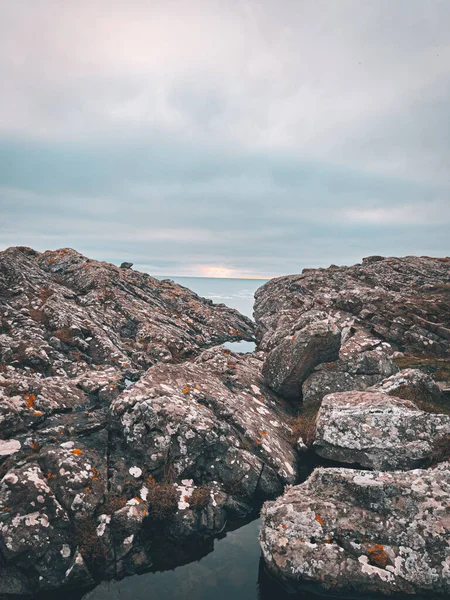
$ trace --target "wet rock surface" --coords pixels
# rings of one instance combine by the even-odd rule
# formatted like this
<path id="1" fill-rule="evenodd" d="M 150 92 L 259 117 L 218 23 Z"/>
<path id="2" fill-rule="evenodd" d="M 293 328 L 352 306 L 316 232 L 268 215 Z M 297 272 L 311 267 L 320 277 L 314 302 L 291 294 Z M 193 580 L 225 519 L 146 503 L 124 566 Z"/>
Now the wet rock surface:
<path id="1" fill-rule="evenodd" d="M 444 462 L 438 468 L 405 472 L 371 472 L 340 468 L 318 468 L 305 483 L 291 488 L 274 502 L 265 503 L 262 513 L 263 523 L 260 542 L 267 569 L 280 580 L 297 589 L 306 582 L 315 582 L 327 590 L 347 592 L 392 594 L 400 592 L 425 595 L 432 598 L 445 597 L 450 593 L 450 554 L 449 537 L 450 465 Z"/>

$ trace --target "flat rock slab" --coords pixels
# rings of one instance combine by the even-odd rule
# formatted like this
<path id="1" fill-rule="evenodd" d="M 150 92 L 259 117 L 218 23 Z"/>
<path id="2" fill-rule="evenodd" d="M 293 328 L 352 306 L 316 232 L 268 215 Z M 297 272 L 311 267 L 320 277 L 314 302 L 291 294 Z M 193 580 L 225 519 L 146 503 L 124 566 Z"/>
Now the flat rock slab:
<path id="1" fill-rule="evenodd" d="M 343 463 L 360 465 L 365 467 L 384 470 L 414 468 L 432 460 L 440 442 L 450 437 L 450 415 L 434 414 L 419 410 L 415 404 L 407 400 L 376 392 L 364 392 L 352 391 L 327 395 L 323 400 L 317 419 L 315 439 L 313 446 L 316 453 L 325 458 Z"/>
<path id="2" fill-rule="evenodd" d="M 424 595 L 434 598 L 450 594 L 450 546 L 448 542 L 450 533 L 449 503 L 450 497 L 450 464 L 442 463 L 437 469 L 402 472 L 371 472 L 340 468 L 336 469 L 318 468 L 305 483 L 291 488 L 275 501 L 266 503 L 262 512 L 261 546 L 267 569 L 285 584 L 295 588 L 313 582 L 328 590 L 346 592 L 391 594 L 399 592 Z"/>

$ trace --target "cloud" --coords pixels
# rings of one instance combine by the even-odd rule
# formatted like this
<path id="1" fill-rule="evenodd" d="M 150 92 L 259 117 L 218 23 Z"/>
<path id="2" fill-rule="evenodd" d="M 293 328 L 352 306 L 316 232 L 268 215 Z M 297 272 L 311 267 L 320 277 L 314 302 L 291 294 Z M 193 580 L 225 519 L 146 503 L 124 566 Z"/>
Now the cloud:
<path id="1" fill-rule="evenodd" d="M 316 265 L 356 261 L 366 254 L 449 254 L 450 188 L 449 184 L 450 18 L 446 0 L 380 0 L 371 3 L 358 0 L 301 0 L 263 1 L 183 0 L 79 0 L 76 4 L 57 0 L 0 0 L 0 75 L 3 89 L 0 98 L 0 247 L 21 243 L 39 248 L 72 245 L 92 256 L 119 262 L 127 258 L 164 274 L 218 272 L 272 275 Z"/>

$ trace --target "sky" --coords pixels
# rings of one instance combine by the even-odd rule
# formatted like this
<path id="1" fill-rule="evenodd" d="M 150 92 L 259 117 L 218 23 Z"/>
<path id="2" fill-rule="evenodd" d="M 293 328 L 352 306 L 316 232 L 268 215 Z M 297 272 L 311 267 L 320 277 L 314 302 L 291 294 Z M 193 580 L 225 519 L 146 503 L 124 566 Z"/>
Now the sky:
<path id="1" fill-rule="evenodd" d="M 91 258 L 113 262 L 132 261 L 137 268 L 155 275 L 218 276 L 262 278 L 298 272 L 305 267 L 354 264 L 370 254 L 450 256 L 450 0 L 163 0 L 0 0 L 0 250 L 18 244 L 40 250 L 72 247 Z"/>

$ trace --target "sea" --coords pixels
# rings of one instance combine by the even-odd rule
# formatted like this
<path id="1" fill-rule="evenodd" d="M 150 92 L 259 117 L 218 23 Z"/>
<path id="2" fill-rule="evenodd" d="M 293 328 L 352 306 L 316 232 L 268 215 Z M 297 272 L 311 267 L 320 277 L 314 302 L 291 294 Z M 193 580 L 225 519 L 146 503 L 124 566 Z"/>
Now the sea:
<path id="1" fill-rule="evenodd" d="M 237 310 L 248 317 L 253 318 L 253 313 L 254 295 L 257 289 L 267 282 L 267 280 L 253 279 L 223 278 L 191 277 L 159 277 L 159 279 L 170 279 L 181 285 L 190 289 L 199 295 L 203 297 L 211 299 L 214 303 L 218 304 L 222 303 Z"/>
<path id="2" fill-rule="evenodd" d="M 327 598 L 349 600 L 355 596 L 326 596 L 313 587 L 293 595 L 281 588 L 265 571 L 258 540 L 261 520 L 254 518 L 249 521 L 235 523 L 216 538 L 202 541 L 198 548 L 192 551 L 192 557 L 184 553 L 179 565 L 173 559 L 174 552 L 168 551 L 166 568 L 158 566 L 145 573 L 132 575 L 123 579 L 104 582 L 86 593 L 67 594 L 64 600 L 317 600 Z M 182 277 L 163 277 L 159 279 L 170 279 L 217 303 L 224 303 L 252 319 L 254 293 L 266 280 Z M 253 350 L 255 344 L 239 342 L 228 345 L 234 350 L 245 353 Z M 371 595 L 369 600 L 388 600 L 385 596 Z"/>
<path id="3" fill-rule="evenodd" d="M 224 278 L 189 277 L 168 277 L 177 283 L 192 290 L 200 296 L 210 299 L 216 304 L 224 304 L 229 307 L 237 309 L 240 313 L 250 318 L 253 318 L 253 313 L 254 295 L 257 289 L 269 280 L 251 279 Z M 255 348 L 255 343 L 246 341 L 228 342 L 223 345 L 235 352 L 243 353 L 252 352 Z"/>

